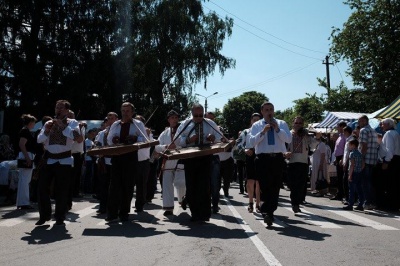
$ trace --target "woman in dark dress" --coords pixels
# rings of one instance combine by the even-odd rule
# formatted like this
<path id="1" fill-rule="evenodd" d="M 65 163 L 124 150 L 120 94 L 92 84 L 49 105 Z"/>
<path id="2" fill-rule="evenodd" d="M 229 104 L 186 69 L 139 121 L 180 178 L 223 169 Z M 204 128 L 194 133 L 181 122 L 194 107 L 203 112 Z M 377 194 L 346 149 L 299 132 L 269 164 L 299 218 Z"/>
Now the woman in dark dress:
<path id="1" fill-rule="evenodd" d="M 36 141 L 31 131 L 35 125 L 36 119 L 34 116 L 27 114 L 22 115 L 23 127 L 19 133 L 19 147 L 20 151 L 18 155 L 18 160 L 23 160 L 26 167 L 23 168 L 19 166 L 19 178 L 16 204 L 18 209 L 32 209 L 30 204 L 29 189 L 29 185 L 32 177 L 33 165 L 34 153 L 36 145 Z"/>

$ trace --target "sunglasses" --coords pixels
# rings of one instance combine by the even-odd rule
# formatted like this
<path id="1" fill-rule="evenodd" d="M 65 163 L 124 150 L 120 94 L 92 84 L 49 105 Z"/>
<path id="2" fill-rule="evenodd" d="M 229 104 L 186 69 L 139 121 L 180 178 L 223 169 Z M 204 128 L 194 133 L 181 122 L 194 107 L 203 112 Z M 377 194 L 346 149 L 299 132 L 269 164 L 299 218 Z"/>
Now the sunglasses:
<path id="1" fill-rule="evenodd" d="M 205 115 L 203 114 L 193 114 L 193 117 L 198 118 L 202 117 Z"/>

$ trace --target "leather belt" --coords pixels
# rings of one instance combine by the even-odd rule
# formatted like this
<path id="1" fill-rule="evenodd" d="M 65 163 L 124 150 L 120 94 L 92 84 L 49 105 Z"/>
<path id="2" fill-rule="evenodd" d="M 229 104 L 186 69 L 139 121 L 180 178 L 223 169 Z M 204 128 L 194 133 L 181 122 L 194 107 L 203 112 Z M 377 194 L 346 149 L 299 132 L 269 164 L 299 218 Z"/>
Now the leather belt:
<path id="1" fill-rule="evenodd" d="M 64 151 L 66 152 L 57 153 L 53 153 L 47 152 L 47 157 L 51 159 L 62 159 L 71 157 L 71 151 Z"/>
<path id="2" fill-rule="evenodd" d="M 283 153 L 260 153 L 262 154 L 257 154 L 257 156 L 262 157 L 272 157 L 270 158 L 276 157 L 283 156 Z"/>

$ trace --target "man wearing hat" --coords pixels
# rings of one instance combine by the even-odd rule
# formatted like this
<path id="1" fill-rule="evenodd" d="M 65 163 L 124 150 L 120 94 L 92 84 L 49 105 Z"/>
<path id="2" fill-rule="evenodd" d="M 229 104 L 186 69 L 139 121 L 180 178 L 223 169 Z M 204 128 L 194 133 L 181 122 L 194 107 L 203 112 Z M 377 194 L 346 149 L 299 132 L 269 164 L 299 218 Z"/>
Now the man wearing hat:
<path id="1" fill-rule="evenodd" d="M 186 191 L 185 182 L 184 166 L 177 160 L 167 160 L 163 159 L 162 166 L 161 170 L 163 171 L 162 187 L 163 207 L 165 216 L 173 214 L 174 204 L 174 184 L 176 189 L 177 193 L 178 202 L 181 203 Z M 176 140 L 176 132 L 179 125 L 179 115 L 176 111 L 172 110 L 167 113 L 167 118 L 169 125 L 160 135 L 158 139 L 160 144 L 155 147 L 155 151 L 159 153 L 163 153 L 167 150 L 175 150 L 178 146 L 178 140 Z"/>

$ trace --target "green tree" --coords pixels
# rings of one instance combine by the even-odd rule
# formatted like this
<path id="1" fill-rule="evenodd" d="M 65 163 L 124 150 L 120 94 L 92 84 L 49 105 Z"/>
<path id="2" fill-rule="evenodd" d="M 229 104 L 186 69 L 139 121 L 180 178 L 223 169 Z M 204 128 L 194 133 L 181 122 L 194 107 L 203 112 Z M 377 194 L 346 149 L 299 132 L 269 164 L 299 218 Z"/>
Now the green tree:
<path id="1" fill-rule="evenodd" d="M 400 83 L 400 39 L 400 1 L 386 0 L 348 0 L 344 2 L 354 11 L 344 25 L 342 29 L 336 28 L 333 30 L 331 35 L 332 45 L 330 50 L 334 61 L 346 60 L 350 68 L 348 72 L 352 78 L 356 86 L 360 86 L 361 90 L 365 92 L 362 98 L 366 107 L 363 112 L 371 112 L 382 106 L 387 105 L 398 96 L 399 92 L 398 87 Z"/>
<path id="2" fill-rule="evenodd" d="M 309 123 L 313 123 L 321 121 L 322 117 L 322 114 L 325 109 L 324 108 L 324 100 L 322 96 L 317 96 L 316 93 L 312 94 L 305 93 L 308 97 L 300 99 L 294 101 L 295 105 L 294 108 L 294 115 L 298 117 L 298 115 L 303 117 L 305 121 L 305 124 Z M 290 121 L 286 121 L 289 122 L 290 124 Z"/>
<path id="3" fill-rule="evenodd" d="M 249 91 L 251 92 L 246 92 L 239 96 L 234 98 L 230 99 L 223 109 L 223 115 L 226 129 L 230 134 L 236 138 L 238 137 L 238 132 L 249 127 L 251 115 L 256 112 L 260 113 L 262 103 L 269 100 L 268 97 L 261 93 L 254 91 Z"/>

